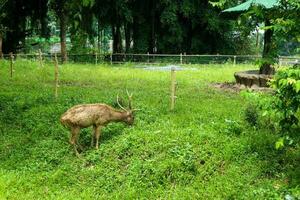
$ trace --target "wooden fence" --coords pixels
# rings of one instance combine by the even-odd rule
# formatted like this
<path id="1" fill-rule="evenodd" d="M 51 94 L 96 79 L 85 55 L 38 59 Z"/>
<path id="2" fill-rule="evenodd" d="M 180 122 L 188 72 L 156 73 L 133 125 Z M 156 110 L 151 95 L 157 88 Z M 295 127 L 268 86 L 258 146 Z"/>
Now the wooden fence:
<path id="1" fill-rule="evenodd" d="M 150 64 L 223 64 L 227 63 L 234 64 L 241 64 L 254 63 L 262 57 L 258 55 L 199 55 L 177 54 L 126 54 L 122 53 L 108 54 L 104 54 L 91 53 L 87 54 L 68 54 L 68 62 L 75 63 L 91 63 L 95 64 L 106 63 L 113 64 L 131 62 L 131 63 Z M 13 54 L 14 59 L 20 59 L 35 60 L 46 62 L 52 62 L 54 59 L 54 54 L 47 53 L 43 53 L 39 51 L 34 54 Z M 291 65 L 300 62 L 300 57 L 283 56 L 279 56 L 277 61 L 279 65 Z M 11 54 L 3 54 L 3 59 L 11 59 Z M 60 62 L 61 59 L 61 55 L 57 53 L 57 57 Z"/>

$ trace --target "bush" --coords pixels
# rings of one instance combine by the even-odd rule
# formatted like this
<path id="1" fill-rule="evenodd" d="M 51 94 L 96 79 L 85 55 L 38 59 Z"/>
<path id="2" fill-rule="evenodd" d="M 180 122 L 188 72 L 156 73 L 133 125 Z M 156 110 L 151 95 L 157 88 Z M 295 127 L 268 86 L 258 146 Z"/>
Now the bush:
<path id="1" fill-rule="evenodd" d="M 244 118 L 247 123 L 252 126 L 257 126 L 258 124 L 258 115 L 259 117 L 258 111 L 256 106 L 252 104 L 249 104 L 246 108 L 244 114 Z"/>
<path id="2" fill-rule="evenodd" d="M 293 69 L 287 68 L 289 69 L 283 69 L 278 71 L 275 76 L 273 80 L 271 81 L 271 85 L 276 91 L 274 98 L 274 105 L 275 111 L 280 113 L 279 125 L 283 131 L 289 131 L 292 126 L 298 124 L 297 110 L 299 110 L 300 102 L 300 69 Z"/>
<path id="3" fill-rule="evenodd" d="M 282 147 L 286 144 L 293 144 L 291 137 L 294 129 L 298 125 L 299 119 L 300 95 L 300 69 L 292 68 L 285 68 L 279 70 L 275 75 L 273 80 L 271 80 L 270 85 L 276 91 L 271 95 L 256 93 L 248 93 L 250 92 L 243 93 L 246 98 L 250 100 L 252 104 L 256 103 L 257 107 L 251 106 L 247 107 L 245 111 L 245 119 L 249 124 L 254 125 L 260 124 L 262 127 L 271 128 L 277 133 L 281 134 L 281 138 L 276 142 L 276 148 L 278 149 Z M 256 111 L 255 108 L 259 108 Z"/>

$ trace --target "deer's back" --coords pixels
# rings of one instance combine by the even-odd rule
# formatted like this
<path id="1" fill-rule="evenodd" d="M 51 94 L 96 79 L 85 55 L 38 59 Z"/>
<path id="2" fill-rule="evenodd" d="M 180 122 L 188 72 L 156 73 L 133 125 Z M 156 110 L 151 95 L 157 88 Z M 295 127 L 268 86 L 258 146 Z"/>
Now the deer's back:
<path id="1" fill-rule="evenodd" d="M 60 120 L 62 124 L 63 124 L 69 127 L 76 126 L 82 127 L 86 127 L 90 126 L 94 124 L 105 124 L 109 117 L 110 113 L 111 107 L 105 104 L 81 104 L 83 105 L 78 105 L 73 107 L 68 110 L 62 115 Z"/>

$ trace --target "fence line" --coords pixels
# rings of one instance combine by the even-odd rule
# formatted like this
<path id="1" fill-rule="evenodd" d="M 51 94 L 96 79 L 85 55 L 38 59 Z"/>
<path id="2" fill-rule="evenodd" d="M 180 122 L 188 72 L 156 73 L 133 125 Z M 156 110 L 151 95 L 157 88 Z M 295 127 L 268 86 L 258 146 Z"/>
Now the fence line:
<path id="1" fill-rule="evenodd" d="M 211 55 L 189 54 L 152 54 L 148 53 L 144 54 L 128 53 L 101 53 L 103 54 L 95 53 L 85 53 L 83 54 L 68 54 L 69 62 L 82 63 L 91 63 L 95 64 L 102 63 L 109 63 L 111 64 L 116 63 L 121 63 L 130 62 L 144 64 L 159 64 L 163 63 L 180 64 L 220 64 L 229 63 L 236 64 L 249 63 L 253 63 L 262 57 L 259 55 L 225 55 L 217 54 Z M 52 62 L 55 54 L 38 52 L 36 53 L 25 54 L 23 53 L 13 54 L 15 59 L 19 59 L 20 58 L 32 60 L 41 60 L 45 62 Z M 290 56 L 279 56 L 278 61 L 279 65 L 291 65 L 300 62 L 300 57 Z M 11 54 L 3 54 L 3 59 L 10 59 Z M 61 54 L 57 54 L 58 59 L 61 59 Z"/>

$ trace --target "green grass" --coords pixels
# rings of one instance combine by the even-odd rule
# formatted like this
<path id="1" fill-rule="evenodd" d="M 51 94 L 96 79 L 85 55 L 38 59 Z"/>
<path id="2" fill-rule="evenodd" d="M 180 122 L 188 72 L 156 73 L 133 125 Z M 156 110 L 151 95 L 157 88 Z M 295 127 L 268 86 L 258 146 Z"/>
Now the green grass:
<path id="1" fill-rule="evenodd" d="M 169 109 L 170 95 L 170 72 L 162 71 L 148 71 L 141 69 L 134 69 L 132 64 L 120 65 L 83 65 L 69 64 L 60 67 L 60 78 L 59 98 L 54 100 L 54 66 L 49 64 L 41 70 L 36 62 L 20 61 L 15 62 L 13 79 L 9 79 L 9 62 L 1 61 L 0 67 L 0 199 L 196 199 L 281 199 L 288 194 L 300 197 L 299 177 L 299 148 L 288 148 L 282 151 L 275 150 L 274 145 L 279 136 L 267 129 L 250 127 L 242 120 L 247 101 L 237 93 L 222 91 L 211 86 L 213 82 L 234 81 L 233 75 L 235 71 L 256 68 L 249 65 L 195 65 L 186 67 L 197 67 L 198 71 L 178 71 L 176 75 L 178 84 L 176 108 L 172 113 Z M 102 102 L 115 106 L 117 93 L 126 98 L 126 88 L 134 94 L 134 107 L 141 109 L 136 115 L 135 126 L 129 127 L 119 123 L 111 124 L 103 129 L 99 151 L 89 147 L 91 129 L 81 130 L 80 142 L 85 148 L 81 159 L 77 158 L 68 143 L 69 131 L 60 125 L 59 116 L 75 104 Z"/>

